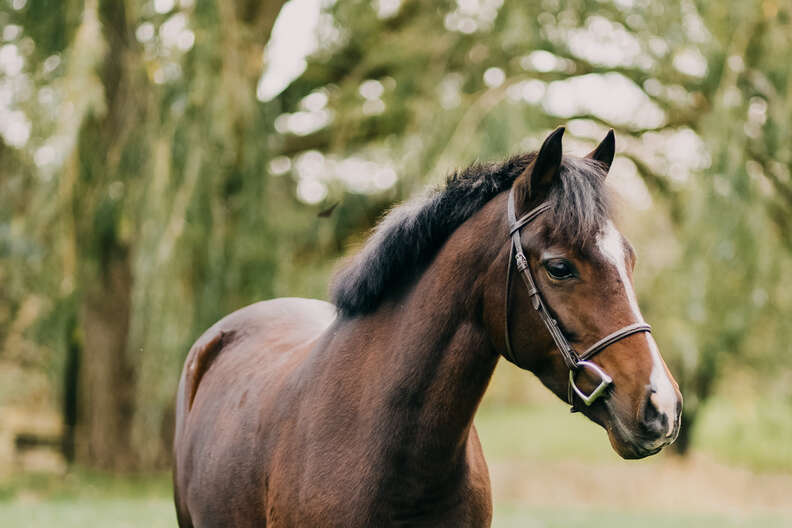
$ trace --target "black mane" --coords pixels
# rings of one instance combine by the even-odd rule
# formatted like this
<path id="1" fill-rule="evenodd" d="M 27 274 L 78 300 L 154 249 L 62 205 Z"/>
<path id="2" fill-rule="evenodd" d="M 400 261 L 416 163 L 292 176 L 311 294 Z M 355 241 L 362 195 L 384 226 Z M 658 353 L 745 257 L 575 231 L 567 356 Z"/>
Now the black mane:
<path id="1" fill-rule="evenodd" d="M 360 315 L 374 311 L 389 292 L 395 292 L 422 272 L 451 233 L 495 196 L 511 187 L 512 183 L 537 156 L 535 152 L 511 157 L 504 162 L 483 164 L 477 163 L 463 170 L 452 173 L 447 180 L 445 188 L 433 190 L 428 196 L 397 206 L 386 215 L 362 249 L 336 276 L 331 291 L 331 299 L 341 314 L 348 316 Z M 564 157 L 555 186 L 550 191 L 548 199 L 552 204 L 550 225 L 554 226 L 554 235 L 563 237 L 572 244 L 582 244 L 593 237 L 609 218 L 608 198 L 604 183 L 605 172 L 599 163 L 586 159 Z"/>

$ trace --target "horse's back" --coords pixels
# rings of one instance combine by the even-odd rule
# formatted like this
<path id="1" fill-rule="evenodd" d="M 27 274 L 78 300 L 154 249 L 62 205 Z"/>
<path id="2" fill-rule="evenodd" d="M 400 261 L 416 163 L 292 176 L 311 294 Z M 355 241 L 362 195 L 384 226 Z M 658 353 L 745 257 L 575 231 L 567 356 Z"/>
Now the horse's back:
<path id="1" fill-rule="evenodd" d="M 257 303 L 241 309 L 220 320 L 203 334 L 191 348 L 185 361 L 177 395 L 174 452 L 175 465 L 174 480 L 177 508 L 181 526 L 197 525 L 194 510 L 187 504 L 202 501 L 198 482 L 205 479 L 228 479 L 229 489 L 238 489 L 239 480 L 247 481 L 246 492 L 231 498 L 216 512 L 203 510 L 200 515 L 209 524 L 228 521 L 228 512 L 241 512 L 261 490 L 259 469 L 243 465 L 236 467 L 233 453 L 250 450 L 255 443 L 259 449 L 268 422 L 284 411 L 278 404 L 289 401 L 288 394 L 289 374 L 298 367 L 321 335 L 335 319 L 335 307 L 328 303 L 312 299 L 283 298 Z"/>

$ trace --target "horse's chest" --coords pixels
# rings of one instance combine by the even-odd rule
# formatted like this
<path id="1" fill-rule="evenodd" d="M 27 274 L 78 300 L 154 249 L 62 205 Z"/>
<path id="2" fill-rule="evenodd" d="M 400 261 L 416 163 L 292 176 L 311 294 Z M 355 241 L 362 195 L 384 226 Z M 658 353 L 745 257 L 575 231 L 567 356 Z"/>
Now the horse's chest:
<path id="1" fill-rule="evenodd" d="M 290 490 L 280 493 L 271 488 L 267 527 L 319 526 L 351 528 L 377 527 L 431 527 L 480 528 L 490 526 L 491 506 L 488 490 L 482 489 L 467 478 L 435 489 L 420 485 L 410 479 L 393 478 L 384 482 L 381 475 L 373 476 L 364 471 L 349 471 L 340 479 L 328 474 L 317 474 L 310 478 L 302 480 L 300 487 L 289 486 Z"/>

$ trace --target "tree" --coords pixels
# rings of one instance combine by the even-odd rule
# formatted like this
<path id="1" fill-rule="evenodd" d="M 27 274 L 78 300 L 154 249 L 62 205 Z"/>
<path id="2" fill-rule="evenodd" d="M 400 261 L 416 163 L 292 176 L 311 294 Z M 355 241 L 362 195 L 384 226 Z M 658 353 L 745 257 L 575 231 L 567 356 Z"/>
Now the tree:
<path id="1" fill-rule="evenodd" d="M 272 255 L 251 245 L 255 236 L 265 244 L 274 237 L 267 224 L 266 142 L 257 141 L 271 127 L 271 117 L 256 105 L 255 88 L 259 73 L 258 61 L 282 2 L 208 2 L 159 14 L 134 2 L 90 1 L 45 6 L 36 1 L 12 14 L 26 30 L 46 42 L 43 26 L 55 27 L 60 38 L 34 62 L 62 56 L 63 73 L 40 87 L 56 91 L 62 105 L 71 104 L 72 114 L 50 124 L 43 117 L 37 125 L 56 130 L 36 152 L 40 157 L 53 150 L 66 161 L 52 169 L 52 179 L 30 189 L 29 206 L 57 197 L 40 215 L 24 219 L 35 243 L 55 249 L 45 254 L 46 268 L 62 285 L 53 296 L 60 311 L 52 316 L 73 321 L 55 341 L 78 356 L 79 374 L 66 384 L 79 391 L 75 434 L 78 461 L 101 468 L 125 469 L 162 464 L 168 458 L 168 411 L 182 356 L 195 332 L 234 307 L 272 293 Z M 62 314 L 63 310 L 74 310 L 74 318 Z"/>

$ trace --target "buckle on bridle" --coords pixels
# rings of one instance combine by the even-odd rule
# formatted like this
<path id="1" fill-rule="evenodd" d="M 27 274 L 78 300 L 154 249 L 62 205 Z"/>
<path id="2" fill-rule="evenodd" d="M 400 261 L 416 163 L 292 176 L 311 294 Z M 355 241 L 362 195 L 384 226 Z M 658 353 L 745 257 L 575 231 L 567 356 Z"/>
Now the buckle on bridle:
<path id="1" fill-rule="evenodd" d="M 518 271 L 522 272 L 524 270 L 528 267 L 528 263 L 526 257 L 521 253 L 517 253 L 515 256 L 516 268 L 517 266 Z"/>
<path id="2" fill-rule="evenodd" d="M 612 378 L 594 363 L 587 361 L 578 361 L 578 369 L 569 371 L 569 403 L 574 405 L 573 392 L 581 399 L 586 406 L 589 406 L 597 400 L 606 390 L 612 383 Z M 600 378 L 600 382 L 596 388 L 588 395 L 583 392 L 575 383 L 575 376 L 580 368 L 585 368 L 597 374 Z"/>

